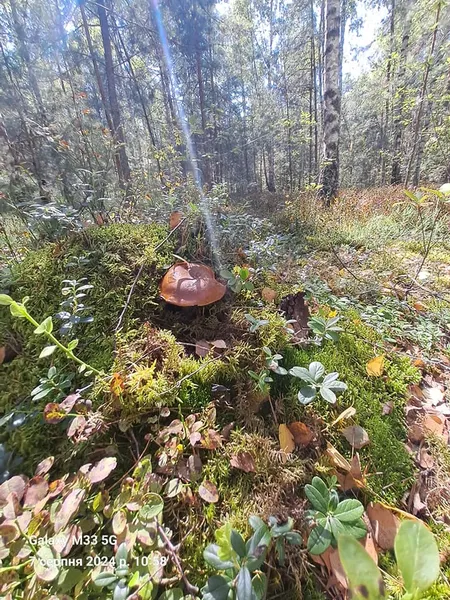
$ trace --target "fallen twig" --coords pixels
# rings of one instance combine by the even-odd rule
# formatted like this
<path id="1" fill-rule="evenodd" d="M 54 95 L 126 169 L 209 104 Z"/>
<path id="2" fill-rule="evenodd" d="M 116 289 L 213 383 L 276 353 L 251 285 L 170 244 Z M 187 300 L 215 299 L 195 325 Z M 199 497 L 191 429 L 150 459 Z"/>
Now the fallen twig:
<path id="1" fill-rule="evenodd" d="M 158 532 L 165 546 L 167 551 L 178 570 L 183 581 L 185 585 L 187 591 L 193 600 L 195 600 L 196 594 L 198 592 L 198 588 L 189 582 L 181 564 L 181 562 L 178 555 L 177 550 L 168 537 L 165 532 L 162 526 L 158 522 L 157 524 Z"/>

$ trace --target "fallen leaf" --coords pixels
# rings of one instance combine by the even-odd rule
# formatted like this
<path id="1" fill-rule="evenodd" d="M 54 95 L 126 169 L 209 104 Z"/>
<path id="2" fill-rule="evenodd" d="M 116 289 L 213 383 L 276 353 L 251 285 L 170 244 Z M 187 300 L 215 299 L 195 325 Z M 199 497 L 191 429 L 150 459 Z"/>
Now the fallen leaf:
<path id="1" fill-rule="evenodd" d="M 303 446 L 309 445 L 314 438 L 314 433 L 305 423 L 298 421 L 289 424 L 288 427 L 289 430 L 293 436 L 295 444 Z"/>
<path id="2" fill-rule="evenodd" d="M 447 438 L 448 436 L 444 432 L 446 425 L 447 420 L 443 416 L 437 415 L 427 415 L 424 420 L 422 424 L 423 428 L 426 433 L 430 433 L 440 437 Z"/>
<path id="3" fill-rule="evenodd" d="M 383 415 L 388 415 L 392 412 L 394 405 L 392 401 L 388 401 L 383 405 L 382 412 Z"/>
<path id="4" fill-rule="evenodd" d="M 179 211 L 173 211 L 170 216 L 169 222 L 169 226 L 170 230 L 172 230 L 179 225 L 183 217 L 182 213 Z"/>
<path id="5" fill-rule="evenodd" d="M 80 398 L 80 394 L 78 393 L 73 393 L 75 394 L 71 394 L 64 399 L 59 405 L 60 409 L 66 412 L 67 413 L 71 411 L 74 406 Z"/>
<path id="6" fill-rule="evenodd" d="M 6 354 L 6 346 L 2 346 L 1 348 L 0 346 L 0 365 L 2 364 L 5 358 Z"/>
<path id="7" fill-rule="evenodd" d="M 419 453 L 417 459 L 418 464 L 424 469 L 431 469 L 434 467 L 435 463 L 434 457 L 429 453 L 425 447 L 421 447 L 423 448 L 420 448 Z"/>
<path id="8" fill-rule="evenodd" d="M 374 358 L 367 363 L 366 368 L 367 374 L 374 377 L 381 376 L 383 372 L 384 366 L 384 355 L 381 355 Z"/>
<path id="9" fill-rule="evenodd" d="M 209 353 L 211 349 L 211 345 L 208 341 L 204 340 L 199 340 L 201 341 L 196 342 L 195 348 L 195 352 L 198 356 L 202 357 L 206 357 Z"/>
<path id="10" fill-rule="evenodd" d="M 344 569 L 339 557 L 339 553 L 337 548 L 332 548 L 329 555 L 330 567 L 330 573 L 336 582 L 340 584 L 344 590 L 348 590 L 348 584 Z"/>
<path id="11" fill-rule="evenodd" d="M 338 473 L 338 479 L 343 491 L 348 491 L 352 489 L 363 489 L 366 485 L 366 471 L 363 473 L 362 471 L 359 454 L 357 452 L 353 457 L 351 463 L 351 468 L 349 472 L 344 476 Z"/>
<path id="12" fill-rule="evenodd" d="M 110 474 L 116 467 L 117 463 L 117 459 L 114 457 L 106 457 L 98 462 L 92 469 L 88 472 L 87 477 L 91 484 L 98 483 L 102 481 L 107 478 Z"/>
<path id="13" fill-rule="evenodd" d="M 370 444 L 370 440 L 366 430 L 361 427 L 357 425 L 346 428 L 341 432 L 354 449 L 360 449 Z"/>
<path id="14" fill-rule="evenodd" d="M 230 465 L 247 473 L 251 472 L 255 472 L 255 466 L 253 456 L 248 452 L 241 452 L 232 456 L 230 460 Z"/>
<path id="15" fill-rule="evenodd" d="M 399 518 L 388 508 L 379 503 L 370 503 L 367 507 L 366 511 L 372 526 L 375 541 L 380 548 L 385 551 L 394 548 L 394 540 L 401 522 Z"/>
<path id="16" fill-rule="evenodd" d="M 285 424 L 279 424 L 279 437 L 280 449 L 287 454 L 291 453 L 295 449 L 295 445 L 294 438 L 291 432 Z"/>
<path id="17" fill-rule="evenodd" d="M 212 346 L 217 349 L 227 349 L 227 345 L 225 341 L 221 339 L 219 339 L 212 342 L 211 343 Z"/>
<path id="18" fill-rule="evenodd" d="M 335 425 L 339 422 L 343 420 L 348 419 L 352 417 L 356 414 L 356 409 L 352 406 L 350 406 L 341 413 L 330 425 L 330 427 L 334 426 Z"/>
<path id="19" fill-rule="evenodd" d="M 413 306 L 414 306 L 415 309 L 420 312 L 425 312 L 429 309 L 428 308 L 425 304 L 420 301 L 416 301 Z"/>
<path id="20" fill-rule="evenodd" d="M 270 288 L 266 287 L 264 287 L 261 293 L 261 298 L 267 302 L 274 302 L 277 296 L 277 292 L 276 292 Z"/>
<path id="21" fill-rule="evenodd" d="M 203 500 L 209 503 L 214 503 L 218 502 L 219 498 L 217 487 L 211 481 L 205 480 L 199 487 L 198 493 Z"/>
<path id="22" fill-rule="evenodd" d="M 345 457 L 333 446 L 327 441 L 327 447 L 326 454 L 330 457 L 332 461 L 335 466 L 344 470 L 348 472 L 352 469 L 351 465 Z"/>
<path id="23" fill-rule="evenodd" d="M 72 421 L 67 431 L 67 434 L 68 438 L 71 438 L 82 433 L 85 428 L 87 424 L 85 417 L 81 416 L 76 416 Z"/>

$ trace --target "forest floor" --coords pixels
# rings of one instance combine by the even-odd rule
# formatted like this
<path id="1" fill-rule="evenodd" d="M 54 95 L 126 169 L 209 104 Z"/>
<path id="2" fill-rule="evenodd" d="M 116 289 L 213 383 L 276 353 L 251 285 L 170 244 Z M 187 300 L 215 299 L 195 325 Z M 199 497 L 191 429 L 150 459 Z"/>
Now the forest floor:
<path id="1" fill-rule="evenodd" d="M 343 192 L 334 206 L 327 210 L 310 194 L 275 199 L 255 198 L 245 202 L 217 201 L 212 208 L 228 292 L 221 301 L 206 307 L 177 308 L 161 300 L 158 282 L 176 259 L 209 264 L 217 259 L 206 241 L 201 213 L 179 207 L 185 218 L 171 233 L 166 224 L 170 216 L 162 214 L 162 224 L 92 226 L 59 239 L 39 243 L 15 221 L 8 220 L 8 243 L 1 249 L 0 300 L 0 393 L 2 457 L 0 572 L 0 596 L 8 598 L 142 598 L 228 598 L 348 598 L 349 586 L 332 531 L 319 537 L 317 520 L 311 519 L 311 480 L 331 504 L 334 497 L 352 502 L 354 533 L 380 567 L 388 598 L 402 598 L 406 590 L 392 548 L 402 521 L 425 522 L 436 538 L 440 552 L 440 576 L 427 593 L 428 599 L 450 598 L 450 399 L 450 253 L 448 204 L 436 194 L 408 197 L 400 188 Z M 247 570 L 253 592 L 244 591 Z M 38 541 L 58 536 L 56 546 Z M 62 558 L 73 560 L 63 565 L 50 562 Z"/>

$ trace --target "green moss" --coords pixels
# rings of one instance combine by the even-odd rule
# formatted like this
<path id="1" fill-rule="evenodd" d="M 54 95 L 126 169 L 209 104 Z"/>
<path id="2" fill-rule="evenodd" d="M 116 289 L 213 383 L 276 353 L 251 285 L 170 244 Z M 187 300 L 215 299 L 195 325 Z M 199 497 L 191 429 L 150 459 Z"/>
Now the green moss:
<path id="1" fill-rule="evenodd" d="M 409 384 L 418 381 L 420 375 L 407 359 L 392 356 L 386 363 L 385 374 L 381 377 L 369 377 L 366 372 L 366 364 L 374 355 L 373 347 L 359 336 L 374 335 L 361 325 L 356 325 L 354 335 L 342 334 L 338 343 L 325 343 L 323 347 L 310 346 L 305 349 L 285 348 L 283 365 L 288 368 L 296 365 L 307 366 L 313 361 L 321 361 L 328 372 L 339 371 L 339 378 L 347 384 L 348 390 L 338 398 L 337 406 L 332 406 L 319 399 L 306 408 L 299 404 L 296 396 L 303 382 L 292 377 L 277 377 L 272 393 L 284 397 L 287 423 L 294 420 L 304 420 L 307 415 L 322 417 L 326 423 L 332 422 L 346 407 L 353 406 L 356 410 L 353 424 L 358 424 L 366 430 L 370 439 L 370 445 L 360 451 L 362 463 L 373 476 L 369 477 L 368 482 L 374 496 L 389 502 L 398 502 L 412 482 L 413 466 L 411 459 L 404 446 L 406 435 L 403 410 Z M 347 422 L 328 431 L 327 438 L 347 457 L 351 457 L 351 447 L 340 432 L 341 427 L 348 426 Z M 393 407 L 391 414 L 383 415 L 383 405 L 391 400 Z"/>
<path id="2" fill-rule="evenodd" d="M 38 321 L 58 312 L 63 298 L 61 291 L 63 279 L 79 279 L 85 276 L 93 287 L 88 297 L 94 322 L 80 327 L 75 333 L 80 340 L 76 353 L 84 360 L 98 369 L 109 370 L 114 362 L 114 331 L 121 311 L 140 265 L 145 265 L 130 301 L 122 326 L 125 331 L 139 321 L 143 322 L 154 314 L 159 294 L 158 284 L 166 266 L 171 260 L 172 243 L 168 241 L 155 254 L 155 247 L 167 237 L 167 229 L 158 225 L 114 225 L 89 229 L 55 244 L 47 244 L 39 250 L 29 252 L 23 261 L 12 269 L 12 284 L 9 294 L 18 301 L 29 295 L 27 307 L 31 315 Z M 75 367 L 57 350 L 50 359 L 37 360 L 44 343 L 43 337 L 33 335 L 33 328 L 27 321 L 12 317 L 6 307 L 0 307 L 0 346 L 11 339 L 21 346 L 20 356 L 7 365 L 0 366 L 0 410 L 6 413 L 30 398 L 30 392 L 38 383 L 39 378 L 46 374 L 49 364 L 54 364 L 61 373 L 75 373 Z M 45 432 L 30 419 L 11 435 L 7 434 L 2 437 L 9 447 L 21 453 L 30 465 L 33 459 L 46 454 Z M 82 267 L 68 267 L 74 256 L 88 257 L 89 263 Z M 74 381 L 74 386 L 86 386 L 86 380 L 80 377 Z M 45 399 L 33 406 L 39 414 L 47 400 Z"/>

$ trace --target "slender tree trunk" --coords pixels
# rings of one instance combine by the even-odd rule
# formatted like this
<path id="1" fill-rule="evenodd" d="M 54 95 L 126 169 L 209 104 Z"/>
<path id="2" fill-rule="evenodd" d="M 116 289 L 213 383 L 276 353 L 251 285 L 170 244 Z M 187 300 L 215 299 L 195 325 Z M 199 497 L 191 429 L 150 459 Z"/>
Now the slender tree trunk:
<path id="1" fill-rule="evenodd" d="M 396 95 L 396 100 L 393 113 L 393 139 L 391 180 L 391 184 L 396 185 L 402 182 L 401 171 L 402 156 L 401 153 L 401 147 L 403 127 L 403 112 L 405 99 L 406 85 L 405 79 L 407 56 L 409 44 L 411 19 L 408 9 L 408 4 L 406 8 L 407 13 L 405 17 L 403 34 L 399 60 L 398 83 Z"/>
<path id="2" fill-rule="evenodd" d="M 442 6 L 442 2 L 440 0 L 437 5 L 436 14 L 430 48 L 425 68 L 419 100 L 413 134 L 413 145 L 407 167 L 405 178 L 405 186 L 408 185 L 415 153 L 421 136 L 421 124 L 424 104 L 426 96 L 426 92 L 428 80 L 431 69 L 433 56 L 435 48 L 437 36 L 437 32 L 439 23 Z"/>
<path id="3" fill-rule="evenodd" d="M 100 25 L 104 52 L 106 78 L 114 139 L 118 147 L 117 152 L 119 172 L 119 180 L 122 188 L 126 189 L 128 195 L 128 189 L 131 174 L 126 150 L 120 110 L 117 94 L 112 54 L 111 39 L 109 25 L 105 2 L 108 0 L 99 0 L 97 4 Z"/>
<path id="4" fill-rule="evenodd" d="M 392 75 L 392 65 L 394 52 L 395 34 L 395 0 L 391 0 L 390 29 L 390 46 L 389 55 L 386 68 L 386 97 L 384 111 L 384 120 L 382 125 L 381 148 L 381 174 L 380 172 L 381 185 L 386 184 L 386 175 L 387 155 L 389 150 L 390 132 L 391 101 L 392 95 L 391 83 Z"/>
<path id="5" fill-rule="evenodd" d="M 340 0 L 326 0 L 326 29 L 325 44 L 324 113 L 324 141 L 323 158 L 320 182 L 322 186 L 320 190 L 320 194 L 328 206 L 338 193 L 339 183 L 339 136 L 341 105 L 341 100 L 339 88 L 339 68 L 340 8 Z"/>

